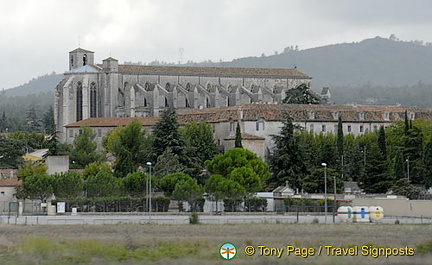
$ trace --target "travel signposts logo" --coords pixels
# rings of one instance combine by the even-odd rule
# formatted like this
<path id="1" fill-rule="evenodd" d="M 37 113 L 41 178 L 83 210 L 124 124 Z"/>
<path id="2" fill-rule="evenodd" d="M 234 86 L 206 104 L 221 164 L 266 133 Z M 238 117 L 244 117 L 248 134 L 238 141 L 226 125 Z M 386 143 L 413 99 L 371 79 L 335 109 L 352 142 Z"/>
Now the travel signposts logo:
<path id="1" fill-rule="evenodd" d="M 226 243 L 222 244 L 219 250 L 219 252 L 222 258 L 226 260 L 230 260 L 234 258 L 236 255 L 237 251 L 235 245 L 231 243 Z"/>

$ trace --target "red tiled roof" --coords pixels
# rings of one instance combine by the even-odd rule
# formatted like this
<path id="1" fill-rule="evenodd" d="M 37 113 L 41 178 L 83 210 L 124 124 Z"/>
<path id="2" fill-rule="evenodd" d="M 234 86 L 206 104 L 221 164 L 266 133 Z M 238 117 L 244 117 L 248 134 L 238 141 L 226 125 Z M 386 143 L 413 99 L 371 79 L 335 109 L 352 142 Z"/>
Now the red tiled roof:
<path id="1" fill-rule="evenodd" d="M 284 121 L 284 113 L 289 113 L 293 120 L 298 122 L 307 121 L 338 121 L 333 115 L 336 111 L 344 122 L 392 122 L 405 119 L 405 111 L 415 113 L 415 118 L 432 119 L 432 110 L 413 107 L 389 106 L 380 106 L 316 105 L 276 104 L 247 104 L 229 107 L 209 108 L 200 110 L 184 109 L 177 110 L 179 124 L 186 124 L 192 122 L 204 122 L 213 123 L 231 121 L 237 121 L 240 107 L 243 112 L 243 116 L 242 120 L 251 121 L 255 121 L 261 118 L 267 121 Z M 109 127 L 124 126 L 130 123 L 134 118 L 92 118 L 66 125 L 66 127 L 80 127 L 86 125 L 93 127 Z M 152 126 L 158 121 L 159 117 L 139 117 L 138 120 L 145 126 Z M 314 118 L 310 119 L 310 113 L 314 111 Z M 388 120 L 384 116 L 385 112 L 389 114 Z M 360 119 L 360 113 L 364 113 L 364 118 Z"/>
<path id="2" fill-rule="evenodd" d="M 80 127 L 84 126 L 97 127 L 110 127 L 125 126 L 129 124 L 134 119 L 138 119 L 140 123 L 144 126 L 150 126 L 155 125 L 158 119 L 159 121 L 159 117 L 122 117 L 124 118 L 116 117 L 112 117 L 110 118 L 90 118 L 66 125 L 65 127 Z"/>
<path id="3" fill-rule="evenodd" d="M 10 187 L 19 185 L 23 182 L 21 180 L 11 179 L 0 179 L 0 186 L 10 186 Z"/>

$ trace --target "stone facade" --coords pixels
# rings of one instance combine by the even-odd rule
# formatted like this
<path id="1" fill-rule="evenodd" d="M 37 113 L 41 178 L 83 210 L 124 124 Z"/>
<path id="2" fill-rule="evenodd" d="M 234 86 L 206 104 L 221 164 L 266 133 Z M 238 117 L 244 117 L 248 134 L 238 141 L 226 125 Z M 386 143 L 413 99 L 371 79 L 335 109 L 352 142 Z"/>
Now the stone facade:
<path id="1" fill-rule="evenodd" d="M 244 147 L 264 158 L 272 151 L 274 144 L 271 136 L 279 134 L 284 120 L 284 114 L 288 113 L 293 119 L 294 123 L 306 130 L 316 133 L 337 133 L 338 117 L 342 117 L 344 134 L 360 135 L 364 133 L 376 131 L 382 126 L 386 127 L 397 121 L 404 120 L 406 111 L 410 119 L 420 118 L 427 119 L 432 119 L 432 111 L 428 109 L 396 106 L 363 106 L 309 105 L 265 104 L 245 104 L 237 106 L 229 107 L 208 108 L 200 110 L 178 110 L 178 123 L 182 125 L 192 122 L 205 122 L 211 125 L 216 143 L 221 150 L 227 150 L 234 147 L 236 124 L 239 123 L 242 133 L 242 143 Z M 125 126 L 131 122 L 133 118 L 91 118 L 66 125 L 67 133 L 66 142 L 72 143 L 75 135 L 78 134 L 81 126 L 87 125 L 97 132 L 96 140 L 101 149 L 102 138 L 111 130 L 119 126 Z M 153 127 L 159 119 L 158 117 L 140 117 L 139 120 L 148 133 L 152 131 Z"/>
<path id="2" fill-rule="evenodd" d="M 69 71 L 64 74 L 64 79 L 57 85 L 55 93 L 55 120 L 61 141 L 67 141 L 65 125 L 89 118 L 106 117 L 141 117 L 158 116 L 162 108 L 171 107 L 178 109 L 201 109 L 219 107 L 229 107 L 242 104 L 261 103 L 281 103 L 286 91 L 304 83 L 310 86 L 311 78 L 296 69 L 231 68 L 205 67 L 163 66 L 120 65 L 117 60 L 111 57 L 103 60 L 102 64 L 94 64 L 94 52 L 79 48 L 69 52 Z"/>

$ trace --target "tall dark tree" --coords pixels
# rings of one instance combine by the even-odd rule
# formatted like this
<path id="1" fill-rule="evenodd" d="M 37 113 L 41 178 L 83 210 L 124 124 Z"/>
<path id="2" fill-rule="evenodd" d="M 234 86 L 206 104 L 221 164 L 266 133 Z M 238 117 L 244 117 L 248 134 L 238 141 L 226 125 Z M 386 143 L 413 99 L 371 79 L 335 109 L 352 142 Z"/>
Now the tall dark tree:
<path id="1" fill-rule="evenodd" d="M 339 161 L 339 167 L 341 171 L 342 176 L 343 175 L 344 169 L 344 143 L 343 126 L 342 119 L 340 115 L 338 118 L 337 132 L 337 136 L 336 147 L 338 158 L 337 160 Z"/>
<path id="2" fill-rule="evenodd" d="M 424 152 L 424 165 L 426 170 L 425 171 L 425 178 L 424 180 L 426 188 L 428 188 L 432 186 L 432 136 L 426 145 Z"/>
<path id="3" fill-rule="evenodd" d="M 307 85 L 303 83 L 296 87 L 297 88 L 290 89 L 286 91 L 286 97 L 283 99 L 283 103 L 288 104 L 320 104 L 321 102 L 321 98 L 316 94 L 312 91 L 310 89 Z"/>
<path id="4" fill-rule="evenodd" d="M 237 122 L 235 137 L 235 148 L 243 148 L 242 144 L 242 140 L 240 124 L 238 123 Z"/>
<path id="5" fill-rule="evenodd" d="M 378 134 L 378 145 L 381 152 L 384 158 L 387 158 L 387 153 L 386 136 L 384 126 L 380 126 L 380 128 Z"/>
<path id="6" fill-rule="evenodd" d="M 55 131 L 54 112 L 53 108 L 51 105 L 50 107 L 43 117 L 43 124 L 44 130 L 46 134 L 53 134 Z"/>
<path id="7" fill-rule="evenodd" d="M 269 161 L 270 169 L 272 173 L 271 177 L 269 181 L 270 186 L 277 187 L 275 186 L 284 185 L 287 180 L 293 188 L 301 188 L 303 177 L 308 174 L 307 168 L 305 162 L 305 156 L 297 138 L 294 132 L 297 127 L 293 123 L 292 118 L 286 113 L 284 122 L 279 135 L 273 135 L 272 137 L 275 142 L 276 148 L 274 152 L 270 157 Z"/>
<path id="8" fill-rule="evenodd" d="M 392 187 L 393 183 L 393 179 L 389 173 L 389 169 L 388 164 L 381 151 L 378 146 L 377 141 L 368 146 L 367 151 L 367 161 L 364 174 L 361 176 L 359 185 L 365 192 L 370 193 L 387 193 L 388 189 Z"/>
<path id="9" fill-rule="evenodd" d="M 184 165 L 187 161 L 184 150 L 184 142 L 179 131 L 178 126 L 175 109 L 171 108 L 166 108 L 163 112 L 161 117 L 159 121 L 157 122 L 153 131 L 153 141 L 151 149 L 151 157 L 152 161 L 156 161 L 158 157 L 164 153 L 167 148 L 170 148 L 173 153 L 178 156 L 179 160 Z"/>

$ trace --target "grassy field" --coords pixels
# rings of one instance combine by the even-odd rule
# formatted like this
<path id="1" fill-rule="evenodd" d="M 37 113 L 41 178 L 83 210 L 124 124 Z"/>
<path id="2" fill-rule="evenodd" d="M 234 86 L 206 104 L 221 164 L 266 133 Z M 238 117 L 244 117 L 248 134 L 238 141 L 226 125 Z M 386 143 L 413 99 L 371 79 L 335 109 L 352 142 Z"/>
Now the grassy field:
<path id="1" fill-rule="evenodd" d="M 432 225 L 388 225 L 366 224 L 268 224 L 214 225 L 150 225 L 96 225 L 74 226 L 26 226 L 0 225 L 0 264 L 167 264 L 303 264 L 432 264 Z M 413 247 L 415 252 L 413 256 L 403 256 L 379 257 L 363 256 L 360 252 L 353 256 L 327 256 L 324 250 L 320 256 L 315 255 L 305 258 L 293 255 L 287 256 L 286 250 L 287 246 L 304 247 L 312 247 L 315 251 L 327 245 L 338 247 L 350 247 L 361 246 L 398 248 Z M 232 261 L 224 261 L 219 254 L 219 247 L 226 242 L 231 242 L 237 246 L 238 255 Z M 260 255 L 258 246 L 283 249 L 282 257 Z M 253 256 L 247 256 L 244 251 L 245 247 L 251 245 L 257 250 Z"/>

